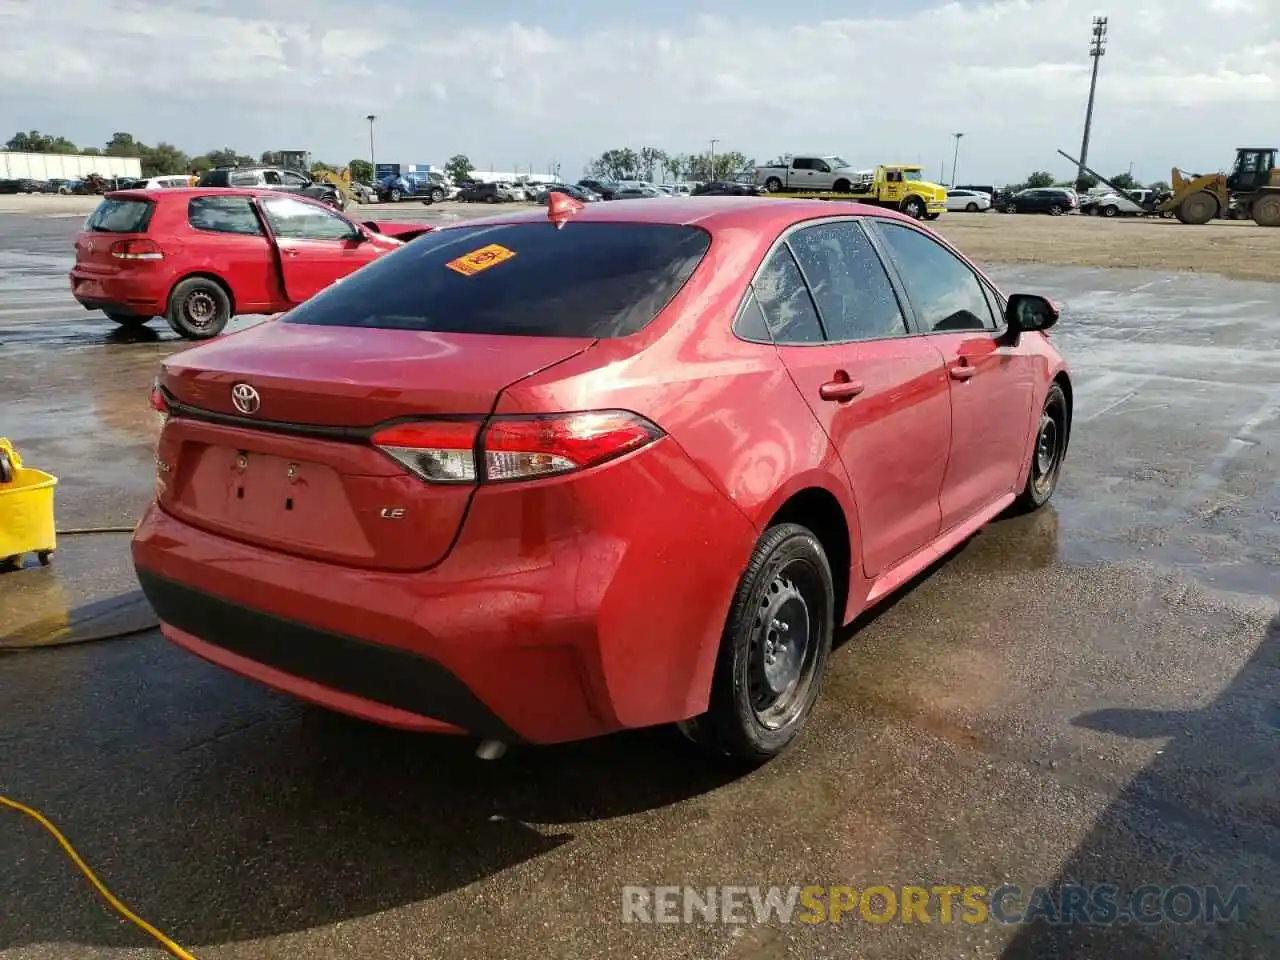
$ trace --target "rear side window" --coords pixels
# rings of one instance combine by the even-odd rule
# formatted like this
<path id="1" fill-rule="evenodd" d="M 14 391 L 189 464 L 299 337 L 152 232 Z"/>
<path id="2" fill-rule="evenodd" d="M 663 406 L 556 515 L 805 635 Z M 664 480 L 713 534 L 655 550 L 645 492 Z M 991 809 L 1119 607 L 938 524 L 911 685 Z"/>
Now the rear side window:
<path id="1" fill-rule="evenodd" d="M 154 207 L 149 201 L 137 200 L 105 199 L 85 221 L 85 228 L 93 231 L 111 233 L 145 233 L 152 215 Z"/>
<path id="2" fill-rule="evenodd" d="M 803 276 L 787 244 L 781 244 L 774 252 L 753 283 L 753 290 L 774 341 L 779 344 L 822 343 L 825 338 L 817 312 Z"/>
<path id="3" fill-rule="evenodd" d="M 262 235 L 261 226 L 248 198 L 244 197 L 195 197 L 188 203 L 188 221 L 193 228 L 206 231 L 246 235 Z"/>
<path id="4" fill-rule="evenodd" d="M 860 225 L 851 221 L 840 221 L 807 227 L 792 234 L 789 241 L 795 256 L 805 274 L 825 325 L 828 338 L 833 341 L 864 341 L 905 335 L 907 331 L 905 320 L 883 264 Z"/>
<path id="5" fill-rule="evenodd" d="M 446 332 L 557 337 L 612 338 L 633 334 L 648 325 L 686 282 L 708 249 L 711 237 L 701 229 L 680 225 L 632 223 L 569 223 L 559 230 L 549 221 L 449 228 L 425 234 L 394 253 L 377 260 L 294 309 L 284 320 L 291 323 Z"/>

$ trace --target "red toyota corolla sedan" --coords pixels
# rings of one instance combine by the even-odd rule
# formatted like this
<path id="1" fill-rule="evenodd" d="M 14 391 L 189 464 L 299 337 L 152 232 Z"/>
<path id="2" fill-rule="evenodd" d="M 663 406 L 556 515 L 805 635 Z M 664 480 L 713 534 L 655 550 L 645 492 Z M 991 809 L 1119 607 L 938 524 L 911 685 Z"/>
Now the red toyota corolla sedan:
<path id="1" fill-rule="evenodd" d="M 86 221 L 75 243 L 76 263 L 70 273 L 72 295 L 87 309 L 100 310 L 121 326 L 140 326 L 156 316 L 164 316 L 173 330 L 189 340 L 216 337 L 233 315 L 283 312 L 373 260 L 433 228 L 425 224 L 370 221 L 356 223 L 318 201 L 267 190 L 211 188 L 111 191 Z"/>
<path id="2" fill-rule="evenodd" d="M 793 740 L 818 696 L 835 631 L 1011 506 L 1040 507 L 1053 493 L 1068 444 L 1073 396 L 1067 368 L 1045 333 L 1059 314 L 1037 295 L 1003 296 L 973 265 L 928 229 L 887 210 L 819 201 L 698 198 L 516 213 L 432 231 L 277 319 L 168 358 L 152 397 L 167 419 L 156 451 L 157 494 L 132 543 L 138 576 L 171 641 L 213 663 L 318 704 L 395 727 L 546 744 L 672 721 L 712 751 L 762 762 Z"/>

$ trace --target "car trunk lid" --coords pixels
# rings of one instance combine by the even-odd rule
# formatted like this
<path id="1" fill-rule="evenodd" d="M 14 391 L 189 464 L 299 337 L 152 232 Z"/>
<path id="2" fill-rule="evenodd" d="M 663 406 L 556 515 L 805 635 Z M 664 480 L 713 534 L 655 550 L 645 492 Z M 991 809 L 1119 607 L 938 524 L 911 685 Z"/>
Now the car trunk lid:
<path id="1" fill-rule="evenodd" d="M 585 338 L 527 338 L 306 326 L 270 322 L 167 360 L 160 381 L 172 410 L 157 449 L 159 500 L 165 510 L 193 525 L 232 538 L 311 559 L 384 570 L 420 570 L 441 561 L 455 539 L 475 487 L 474 481 L 428 484 L 369 442 L 375 425 L 405 419 L 458 420 L 461 429 L 478 429 L 504 387 L 587 349 L 593 341 Z M 235 385 L 251 388 L 236 406 Z"/>

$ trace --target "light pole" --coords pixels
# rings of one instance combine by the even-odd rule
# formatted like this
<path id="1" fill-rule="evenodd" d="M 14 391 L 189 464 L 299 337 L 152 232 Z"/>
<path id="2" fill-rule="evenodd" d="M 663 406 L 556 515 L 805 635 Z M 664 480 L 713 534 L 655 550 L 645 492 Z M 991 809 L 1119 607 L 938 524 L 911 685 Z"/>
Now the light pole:
<path id="1" fill-rule="evenodd" d="M 1080 154 L 1080 162 L 1077 175 L 1077 189 L 1086 176 L 1085 168 L 1088 158 L 1088 151 L 1100 59 L 1105 53 L 1108 18 L 1094 16 L 1092 24 L 1090 55 L 1093 60 L 1092 75 Z"/>
<path id="2" fill-rule="evenodd" d="M 370 159 L 372 171 L 371 177 L 376 185 L 377 183 L 376 164 L 374 146 L 374 124 L 377 118 L 375 114 L 368 114 L 366 119 L 369 123 L 370 151 Z"/>
<path id="3" fill-rule="evenodd" d="M 712 138 L 710 141 L 710 158 L 709 179 L 715 180 L 715 147 L 719 140 L 718 138 Z"/>
<path id="4" fill-rule="evenodd" d="M 953 162 L 951 176 L 951 188 L 954 189 L 956 184 L 956 169 L 958 158 L 958 152 L 961 138 L 965 135 L 962 131 L 953 134 L 955 141 L 953 156 Z"/>

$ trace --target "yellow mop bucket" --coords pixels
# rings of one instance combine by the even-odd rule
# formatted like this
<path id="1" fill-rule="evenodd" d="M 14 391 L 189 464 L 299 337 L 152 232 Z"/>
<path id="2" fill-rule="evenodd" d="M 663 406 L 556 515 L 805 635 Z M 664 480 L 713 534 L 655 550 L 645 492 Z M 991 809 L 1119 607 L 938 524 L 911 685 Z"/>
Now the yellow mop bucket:
<path id="1" fill-rule="evenodd" d="M 58 481 L 55 476 L 40 470 L 24 467 L 20 457 L 6 438 L 0 437 L 0 569 L 12 569 L 21 565 L 22 555 L 35 552 L 41 564 L 47 565 L 55 548 L 54 489 Z"/>

